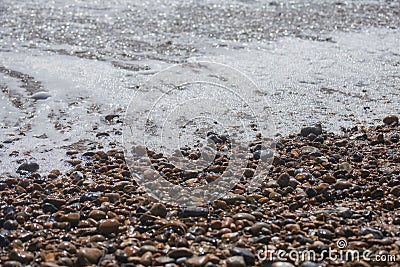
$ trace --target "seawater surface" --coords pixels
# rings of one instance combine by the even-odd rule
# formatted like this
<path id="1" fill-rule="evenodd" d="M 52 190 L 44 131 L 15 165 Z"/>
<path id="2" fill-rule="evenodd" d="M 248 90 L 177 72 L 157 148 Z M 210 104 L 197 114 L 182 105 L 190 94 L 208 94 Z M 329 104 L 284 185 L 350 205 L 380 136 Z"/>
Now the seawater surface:
<path id="1" fill-rule="evenodd" d="M 121 131 L 124 113 L 135 90 L 153 74 L 175 64 L 200 60 L 218 62 L 234 67 L 247 75 L 259 86 L 266 100 L 271 122 L 275 124 L 278 135 L 298 131 L 301 126 L 321 122 L 327 131 L 340 131 L 341 127 L 365 126 L 379 122 L 386 114 L 400 114 L 400 30 L 399 1 L 227 1 L 146 1 L 27 1 L 1 1 L 0 9 L 0 173 L 13 172 L 25 160 L 39 162 L 41 172 L 71 167 L 64 162 L 66 149 L 87 150 L 121 148 Z M 251 103 L 260 99 L 246 99 Z"/>

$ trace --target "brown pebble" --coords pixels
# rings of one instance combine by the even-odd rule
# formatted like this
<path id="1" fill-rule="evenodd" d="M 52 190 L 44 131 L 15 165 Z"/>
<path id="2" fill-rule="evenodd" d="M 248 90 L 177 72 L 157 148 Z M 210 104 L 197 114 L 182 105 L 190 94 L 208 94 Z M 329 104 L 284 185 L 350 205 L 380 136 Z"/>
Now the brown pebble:
<path id="1" fill-rule="evenodd" d="M 103 220 L 100 224 L 98 229 L 100 234 L 107 234 L 116 233 L 118 230 L 119 225 L 119 221 L 115 219 L 106 219 L 108 220 Z"/>
<path id="2" fill-rule="evenodd" d="M 189 267 L 202 267 L 206 265 L 209 260 L 208 255 L 204 255 L 206 256 L 197 256 L 190 258 L 187 260 L 186 261 L 186 265 Z"/>
<path id="3" fill-rule="evenodd" d="M 100 259 L 103 255 L 103 253 L 100 249 L 94 248 L 80 248 L 77 254 L 78 256 L 79 263 L 83 265 L 92 264 L 98 264 L 98 263 Z"/>
<path id="4" fill-rule="evenodd" d="M 179 248 L 176 248 L 171 250 L 168 254 L 169 257 L 174 258 L 179 258 L 186 257 L 188 258 L 192 256 L 193 254 L 193 253 L 190 249 L 183 247 Z"/>
<path id="5" fill-rule="evenodd" d="M 93 210 L 89 213 L 89 217 L 94 219 L 97 220 L 101 220 L 106 218 L 106 213 L 104 211 L 100 210 Z"/>

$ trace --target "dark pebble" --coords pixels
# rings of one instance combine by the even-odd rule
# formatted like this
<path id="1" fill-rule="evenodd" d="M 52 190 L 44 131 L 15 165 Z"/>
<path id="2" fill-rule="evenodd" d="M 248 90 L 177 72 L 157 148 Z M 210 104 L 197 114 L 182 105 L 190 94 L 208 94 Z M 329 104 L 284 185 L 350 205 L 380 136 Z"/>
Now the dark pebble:
<path id="1" fill-rule="evenodd" d="M 18 222 L 15 220 L 8 220 L 4 222 L 3 227 L 4 229 L 9 230 L 16 230 L 18 227 Z"/>
<path id="2" fill-rule="evenodd" d="M 329 239 L 329 240 L 333 238 L 334 238 L 335 234 L 331 232 L 331 231 L 327 229 L 322 228 L 318 230 L 318 235 L 320 238 Z"/>
<path id="3" fill-rule="evenodd" d="M 309 134 L 313 134 L 317 136 L 322 134 L 322 128 L 321 124 L 316 124 L 315 126 L 307 127 L 306 127 L 300 130 L 302 131 L 300 132 L 303 137 L 307 137 Z"/>
<path id="4" fill-rule="evenodd" d="M 255 261 L 255 257 L 253 253 L 249 250 L 245 248 L 238 247 L 234 247 L 230 249 L 230 251 L 231 255 L 236 256 L 243 256 L 244 259 L 247 265 L 254 266 Z"/>
<path id="5" fill-rule="evenodd" d="M 307 187 L 305 190 L 306 193 L 309 198 L 311 198 L 317 196 L 318 193 L 317 192 L 314 188 L 310 187 Z"/>
<path id="6" fill-rule="evenodd" d="M 384 123 L 388 125 L 394 124 L 398 124 L 399 122 L 399 118 L 397 116 L 393 115 L 388 115 L 390 116 L 385 117 L 383 120 Z"/>
<path id="7" fill-rule="evenodd" d="M 362 228 L 360 232 L 360 235 L 364 236 L 365 235 L 371 234 L 373 235 L 375 239 L 383 239 L 383 235 L 381 231 L 370 228 Z"/>
<path id="8" fill-rule="evenodd" d="M 35 172 L 39 170 L 39 165 L 37 163 L 31 162 L 27 162 L 20 165 L 17 170 L 17 173 L 28 172 L 30 173 Z"/>
<path id="9" fill-rule="evenodd" d="M 205 217 L 207 216 L 209 212 L 207 208 L 199 207 L 188 207 L 184 209 L 180 212 L 179 217 L 183 218 L 192 217 Z"/>
<path id="10" fill-rule="evenodd" d="M 7 247 L 10 243 L 9 239 L 5 236 L 0 234 L 0 247 Z"/>
<path id="11" fill-rule="evenodd" d="M 306 237 L 303 235 L 299 235 L 301 234 L 297 235 L 296 240 L 298 242 L 303 245 L 307 244 L 308 243 L 312 244 L 314 242 L 313 239 Z"/>

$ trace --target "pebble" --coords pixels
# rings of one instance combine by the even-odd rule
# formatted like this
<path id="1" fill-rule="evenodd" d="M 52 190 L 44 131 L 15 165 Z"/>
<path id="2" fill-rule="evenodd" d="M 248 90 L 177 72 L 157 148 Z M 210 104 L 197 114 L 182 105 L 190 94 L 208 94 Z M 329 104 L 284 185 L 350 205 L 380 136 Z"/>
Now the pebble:
<path id="1" fill-rule="evenodd" d="M 256 221 L 256 217 L 254 215 L 247 213 L 239 213 L 235 214 L 232 218 L 235 220 L 241 220 L 245 219 L 251 221 Z"/>
<path id="2" fill-rule="evenodd" d="M 8 220 L 4 222 L 3 227 L 4 229 L 9 230 L 16 230 L 18 227 L 18 222 L 15 220 Z"/>
<path id="3" fill-rule="evenodd" d="M 289 186 L 290 180 L 290 175 L 288 173 L 284 173 L 282 174 L 278 177 L 277 184 L 278 182 L 279 186 L 283 188 Z"/>
<path id="4" fill-rule="evenodd" d="M 193 256 L 193 252 L 188 248 L 182 247 L 178 248 L 176 248 L 171 250 L 167 255 L 172 258 L 176 259 L 179 258 L 188 258 Z"/>
<path id="5" fill-rule="evenodd" d="M 242 256 L 244 259 L 247 265 L 254 266 L 255 262 L 255 255 L 249 250 L 245 248 L 238 247 L 234 247 L 229 249 L 231 255 L 236 256 Z"/>
<path id="6" fill-rule="evenodd" d="M 165 205 L 161 203 L 156 203 L 151 207 L 150 212 L 152 215 L 162 217 L 160 218 L 165 218 L 167 215 L 167 209 Z"/>
<path id="7" fill-rule="evenodd" d="M 226 262 L 227 263 L 227 267 L 246 267 L 246 264 L 244 259 L 243 256 L 231 256 L 233 257 L 229 257 Z"/>
<path id="8" fill-rule="evenodd" d="M 182 212 L 179 215 L 179 217 L 183 218 L 194 217 L 207 217 L 208 213 L 209 212 L 207 208 L 199 207 L 186 207 L 188 208 L 184 208 Z"/>
<path id="9" fill-rule="evenodd" d="M 335 237 L 335 234 L 331 232 L 331 231 L 327 229 L 322 228 L 318 230 L 318 236 L 321 238 L 329 239 L 329 240 Z"/>
<path id="10" fill-rule="evenodd" d="M 29 263 L 33 260 L 34 256 L 33 253 L 20 250 L 16 249 L 12 249 L 9 255 L 9 256 L 11 260 L 14 260 L 24 264 L 28 264 Z"/>
<path id="11" fill-rule="evenodd" d="M 103 255 L 103 253 L 100 249 L 94 248 L 82 248 L 80 249 L 79 249 L 77 254 L 78 258 L 80 264 L 84 265 L 91 264 L 98 264 L 100 259 Z"/>
<path id="12" fill-rule="evenodd" d="M 300 132 L 303 137 L 307 137 L 309 134 L 313 134 L 317 136 L 322 134 L 322 126 L 319 124 L 314 125 L 316 126 L 306 127 L 301 129 L 301 132 Z"/>
<path id="13" fill-rule="evenodd" d="M 22 164 L 18 167 L 17 172 L 19 172 L 23 171 L 31 173 L 35 172 L 39 170 L 39 165 L 37 163 L 33 162 L 27 162 Z"/>
<path id="14" fill-rule="evenodd" d="M 206 255 L 207 256 L 197 256 L 190 258 L 186 260 L 186 265 L 189 267 L 202 267 L 206 265 L 209 259 L 210 258 Z"/>
<path id="15" fill-rule="evenodd" d="M 388 125 L 397 124 L 399 124 L 399 118 L 397 116 L 393 115 L 388 115 L 390 116 L 386 116 L 383 120 L 384 123 Z"/>
<path id="16" fill-rule="evenodd" d="M 108 219 L 100 222 L 98 229 L 100 234 L 109 234 L 118 232 L 119 224 L 118 220 L 114 219 Z"/>
<path id="17" fill-rule="evenodd" d="M 41 91 L 37 92 L 31 95 L 30 98 L 36 100 L 44 100 L 52 96 L 51 95 L 51 94 L 45 91 Z"/>
<path id="18" fill-rule="evenodd" d="M 99 220 L 98 221 L 106 218 L 107 215 L 106 214 L 104 211 L 95 209 L 96 210 L 92 210 L 89 214 L 89 218 L 91 218 L 95 220 Z"/>
<path id="19" fill-rule="evenodd" d="M 7 247 L 10 243 L 9 239 L 5 236 L 1 234 L 0 235 L 0 247 Z"/>
<path id="20" fill-rule="evenodd" d="M 255 224 L 251 226 L 250 230 L 253 235 L 255 236 L 259 235 L 263 228 L 266 229 L 268 229 L 268 224 L 264 222 L 256 222 Z"/>

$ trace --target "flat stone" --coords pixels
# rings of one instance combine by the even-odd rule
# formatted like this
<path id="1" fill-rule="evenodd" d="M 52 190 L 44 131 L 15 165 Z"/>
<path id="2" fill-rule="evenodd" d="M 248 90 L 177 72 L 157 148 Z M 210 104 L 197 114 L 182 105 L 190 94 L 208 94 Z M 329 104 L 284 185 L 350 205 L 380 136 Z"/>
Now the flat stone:
<path id="1" fill-rule="evenodd" d="M 182 257 L 188 258 L 193 256 L 193 252 L 190 249 L 183 247 L 179 248 L 176 248 L 171 250 L 167 255 L 170 257 L 175 259 L 180 258 L 184 258 Z"/>
<path id="2" fill-rule="evenodd" d="M 209 212 L 207 208 L 199 207 L 188 207 L 184 209 L 183 210 L 179 215 L 179 217 L 183 218 L 192 217 L 207 217 Z"/>

